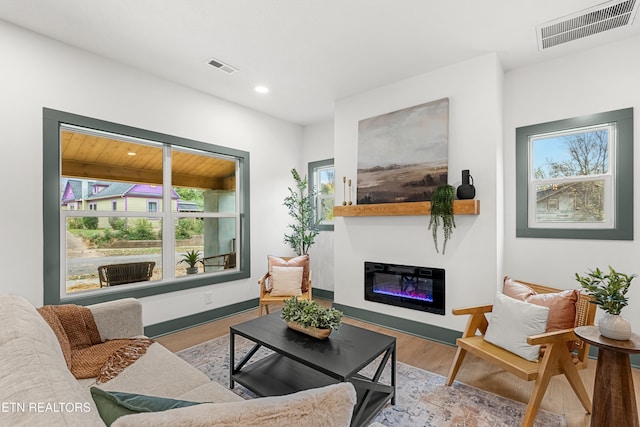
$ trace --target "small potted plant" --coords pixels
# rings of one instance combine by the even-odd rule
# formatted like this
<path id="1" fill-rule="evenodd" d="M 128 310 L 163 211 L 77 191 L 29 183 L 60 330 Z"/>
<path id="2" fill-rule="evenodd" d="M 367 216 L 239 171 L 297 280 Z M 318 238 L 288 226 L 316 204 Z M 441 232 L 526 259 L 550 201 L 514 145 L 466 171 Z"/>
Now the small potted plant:
<path id="1" fill-rule="evenodd" d="M 194 274 L 198 273 L 198 269 L 197 264 L 200 263 L 204 263 L 200 255 L 200 252 L 196 250 L 192 250 L 186 252 L 183 257 L 177 264 L 184 263 L 190 265 L 186 269 L 186 274 Z"/>
<path id="2" fill-rule="evenodd" d="M 294 296 L 286 301 L 281 315 L 288 327 L 311 336 L 321 339 L 327 338 L 333 329 L 338 329 L 341 323 L 343 313 L 331 307 L 324 307 L 315 301 L 309 300 L 299 300 Z"/>
<path id="3" fill-rule="evenodd" d="M 454 187 L 450 185 L 443 185 L 436 188 L 431 197 L 431 216 L 429 225 L 429 229 L 431 229 L 435 247 L 437 253 L 439 252 L 438 247 L 438 230 L 441 221 L 443 232 L 444 242 L 442 247 L 444 256 L 446 244 L 450 237 L 455 226 L 453 211 L 453 203 L 455 191 Z"/>
<path id="4" fill-rule="evenodd" d="M 587 275 L 581 276 L 576 273 L 576 279 L 589 296 L 593 296 L 591 302 L 599 306 L 605 313 L 598 323 L 600 334 L 608 338 L 619 340 L 626 340 L 630 338 L 631 334 L 631 326 L 629 321 L 620 316 L 621 309 L 628 305 L 628 299 L 626 295 L 632 280 L 636 277 L 636 274 L 629 275 L 617 272 L 613 267 L 609 266 L 609 272 L 607 275 L 598 268 L 589 271 Z"/>

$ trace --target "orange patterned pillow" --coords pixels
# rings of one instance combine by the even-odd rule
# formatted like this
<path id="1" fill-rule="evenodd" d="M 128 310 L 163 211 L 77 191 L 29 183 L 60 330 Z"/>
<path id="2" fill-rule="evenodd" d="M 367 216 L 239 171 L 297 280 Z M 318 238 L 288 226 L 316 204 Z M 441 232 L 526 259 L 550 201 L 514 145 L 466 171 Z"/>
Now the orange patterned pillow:
<path id="1" fill-rule="evenodd" d="M 268 272 L 272 275 L 274 266 L 287 267 L 303 267 L 302 282 L 301 290 L 303 293 L 308 291 L 309 285 L 309 280 L 310 264 L 308 255 L 303 255 L 299 256 L 286 260 L 280 257 L 269 255 L 268 258 Z"/>

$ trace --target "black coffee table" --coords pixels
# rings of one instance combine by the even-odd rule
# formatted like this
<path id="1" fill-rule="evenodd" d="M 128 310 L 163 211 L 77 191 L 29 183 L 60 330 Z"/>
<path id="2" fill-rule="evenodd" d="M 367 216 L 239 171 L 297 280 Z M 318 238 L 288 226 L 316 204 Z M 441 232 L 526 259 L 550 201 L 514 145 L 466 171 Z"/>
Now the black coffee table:
<path id="1" fill-rule="evenodd" d="M 278 312 L 230 327 L 230 388 L 234 389 L 235 381 L 260 396 L 276 396 L 347 381 L 353 384 L 357 393 L 357 401 L 352 419 L 351 426 L 365 425 L 390 400 L 395 405 L 396 385 L 396 338 L 344 323 L 325 340 L 319 340 L 288 328 Z M 235 335 L 243 336 L 256 344 L 235 364 Z M 373 376 L 368 377 L 358 372 L 380 356 L 382 356 Z M 275 352 L 252 363 L 246 364 L 262 346 Z M 389 385 L 380 383 L 380 377 L 390 358 L 391 379 Z"/>

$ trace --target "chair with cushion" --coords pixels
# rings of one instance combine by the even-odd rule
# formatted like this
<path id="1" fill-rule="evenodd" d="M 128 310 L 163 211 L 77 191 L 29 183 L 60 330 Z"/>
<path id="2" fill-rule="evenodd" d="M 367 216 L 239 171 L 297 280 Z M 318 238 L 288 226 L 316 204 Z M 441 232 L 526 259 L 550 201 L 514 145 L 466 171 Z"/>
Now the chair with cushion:
<path id="1" fill-rule="evenodd" d="M 525 380 L 535 382 L 521 426 L 532 426 L 551 377 L 560 374 L 564 374 L 586 411 L 591 413 L 591 402 L 577 370 L 587 367 L 589 344 L 578 339 L 572 330 L 578 326 L 593 325 L 597 305 L 589 303 L 591 297 L 576 290 L 562 290 L 515 280 L 505 277 L 502 295 L 498 292 L 494 304 L 452 310 L 454 315 L 471 315 L 461 338 L 456 341 L 458 348 L 448 375 L 447 384 L 452 385 L 467 352 L 479 357 Z"/>
<path id="2" fill-rule="evenodd" d="M 264 308 L 269 315 L 269 304 L 282 303 L 293 296 L 297 296 L 298 299 L 312 300 L 312 287 L 311 274 L 308 255 L 303 255 L 295 257 L 279 257 L 270 255 L 268 258 L 268 271 L 258 282 L 260 286 L 259 309 L 259 315 L 262 316 Z"/>

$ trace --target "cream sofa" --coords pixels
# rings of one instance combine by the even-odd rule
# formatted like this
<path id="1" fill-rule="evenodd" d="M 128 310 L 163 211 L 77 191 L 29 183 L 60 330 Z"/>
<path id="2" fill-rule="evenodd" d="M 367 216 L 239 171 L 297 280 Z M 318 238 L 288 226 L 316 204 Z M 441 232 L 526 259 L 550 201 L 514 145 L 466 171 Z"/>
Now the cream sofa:
<path id="1" fill-rule="evenodd" d="M 129 415 L 118 418 L 112 426 L 197 426 L 236 425 L 240 426 L 297 425 L 313 426 L 348 425 L 355 402 L 355 392 L 351 384 L 345 383 L 309 390 L 286 396 L 244 400 L 220 384 L 210 381 L 206 375 L 157 343 L 151 345 L 146 354 L 111 381 L 98 385 L 92 380 L 76 380 L 67 368 L 60 346 L 52 330 L 35 309 L 27 300 L 17 295 L 0 296 L 0 426 L 105 426 L 90 395 L 90 387 L 97 386 L 105 390 L 127 392 L 185 400 L 210 403 L 160 412 Z M 102 339 L 141 336 L 143 332 L 141 303 L 134 299 L 125 299 L 90 306 Z"/>

